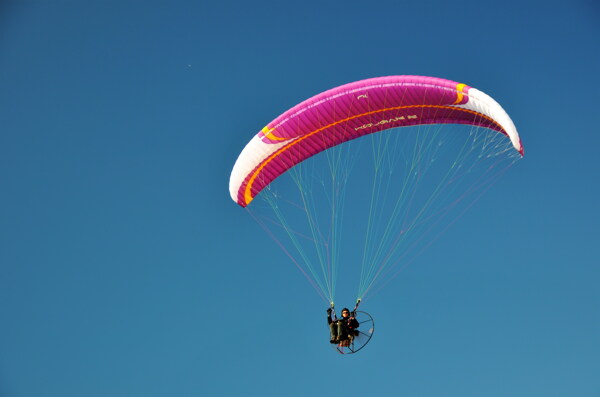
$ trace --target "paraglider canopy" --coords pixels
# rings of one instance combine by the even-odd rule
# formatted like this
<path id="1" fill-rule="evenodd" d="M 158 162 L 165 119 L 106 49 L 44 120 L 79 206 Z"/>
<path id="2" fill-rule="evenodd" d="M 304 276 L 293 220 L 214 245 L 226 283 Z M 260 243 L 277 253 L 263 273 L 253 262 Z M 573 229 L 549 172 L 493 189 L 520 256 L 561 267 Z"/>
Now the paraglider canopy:
<path id="1" fill-rule="evenodd" d="M 271 182 L 293 166 L 326 149 L 356 138 L 391 128 L 430 124 L 463 124 L 483 127 L 497 131 L 509 137 L 514 148 L 523 156 L 523 147 L 513 122 L 499 104 L 486 94 L 467 85 L 439 78 L 420 76 L 389 76 L 364 80 L 340 86 L 317 95 L 293 107 L 265 126 L 246 146 L 235 163 L 230 179 L 230 197 L 244 208 Z"/>

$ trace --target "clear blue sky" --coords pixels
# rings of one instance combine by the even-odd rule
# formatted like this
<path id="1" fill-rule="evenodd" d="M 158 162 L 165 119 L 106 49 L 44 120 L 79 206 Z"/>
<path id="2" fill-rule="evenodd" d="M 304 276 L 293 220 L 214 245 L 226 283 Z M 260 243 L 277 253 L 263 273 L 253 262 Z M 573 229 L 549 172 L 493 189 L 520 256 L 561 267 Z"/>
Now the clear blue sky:
<path id="1" fill-rule="evenodd" d="M 317 396 L 340 392 L 347 381 L 353 395 L 459 396 L 600 396 L 600 304 L 598 102 L 600 59 L 600 7 L 595 0 L 554 1 L 304 2 L 220 1 L 9 1 L 0 4 L 0 397 L 58 396 Z M 328 346 L 322 301 L 282 252 L 257 249 L 266 238 L 256 223 L 228 197 L 228 178 L 235 159 L 250 137 L 281 112 L 318 92 L 358 79 L 393 74 L 431 75 L 466 83 L 493 95 L 511 115 L 523 138 L 526 154 L 438 243 L 364 306 L 378 321 L 372 344 L 355 356 L 338 356 Z"/>

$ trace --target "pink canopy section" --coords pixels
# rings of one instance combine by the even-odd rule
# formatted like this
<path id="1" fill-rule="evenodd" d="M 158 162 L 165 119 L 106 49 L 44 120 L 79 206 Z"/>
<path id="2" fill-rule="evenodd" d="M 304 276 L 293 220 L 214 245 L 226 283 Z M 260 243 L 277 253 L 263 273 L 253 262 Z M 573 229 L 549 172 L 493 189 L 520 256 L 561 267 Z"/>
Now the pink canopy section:
<path id="1" fill-rule="evenodd" d="M 293 166 L 318 153 L 329 148 L 359 137 L 392 128 L 430 124 L 463 124 L 489 128 L 505 135 L 510 139 L 515 149 L 523 156 L 524 151 L 517 131 L 511 119 L 497 102 L 481 91 L 463 84 L 439 78 L 420 76 L 390 76 L 369 79 L 347 84 L 321 93 L 293 107 L 265 126 L 246 146 L 235 163 L 230 179 L 230 193 L 233 200 L 243 207 L 247 206 L 267 185 Z"/>

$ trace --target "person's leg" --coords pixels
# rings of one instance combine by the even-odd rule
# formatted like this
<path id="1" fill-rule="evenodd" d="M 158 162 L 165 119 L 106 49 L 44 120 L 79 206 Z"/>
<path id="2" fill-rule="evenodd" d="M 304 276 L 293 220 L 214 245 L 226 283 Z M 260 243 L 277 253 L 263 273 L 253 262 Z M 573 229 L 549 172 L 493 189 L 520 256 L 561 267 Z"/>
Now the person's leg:
<path id="1" fill-rule="evenodd" d="M 346 339 L 345 327 L 342 321 L 338 321 L 337 326 L 337 334 L 338 340 L 342 340 Z"/>
<path id="2" fill-rule="evenodd" d="M 337 329 L 338 331 L 337 323 L 335 322 L 333 322 L 329 324 L 330 330 L 330 341 L 331 343 L 335 343 L 337 340 Z"/>

